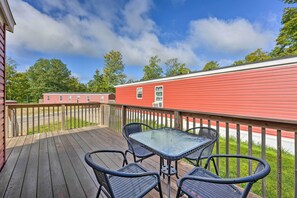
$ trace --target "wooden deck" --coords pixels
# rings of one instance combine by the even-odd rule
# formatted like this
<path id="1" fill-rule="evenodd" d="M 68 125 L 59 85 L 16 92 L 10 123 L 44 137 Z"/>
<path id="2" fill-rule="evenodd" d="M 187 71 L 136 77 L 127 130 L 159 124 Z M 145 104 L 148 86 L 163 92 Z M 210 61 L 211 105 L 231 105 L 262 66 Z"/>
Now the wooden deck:
<path id="1" fill-rule="evenodd" d="M 0 197 L 80 197 L 95 197 L 97 190 L 98 184 L 91 168 L 84 162 L 84 156 L 87 151 L 99 149 L 118 149 L 124 151 L 127 146 L 125 141 L 119 133 L 116 133 L 108 128 L 92 127 L 94 128 L 87 128 L 64 131 L 65 132 L 44 133 L 11 138 L 7 140 L 7 162 L 0 174 Z M 119 168 L 122 163 L 121 158 L 117 156 L 110 157 L 104 155 L 102 160 L 111 168 L 115 169 Z M 156 156 L 143 161 L 142 165 L 148 169 L 158 171 L 159 165 L 159 158 Z M 183 162 L 179 162 L 179 175 L 183 175 L 193 167 Z M 176 192 L 176 179 L 173 175 L 171 183 L 171 196 L 175 198 Z M 163 194 L 167 195 L 167 177 L 162 182 Z M 153 190 L 145 197 L 158 197 L 158 193 Z M 132 163 L 132 156 L 127 159 Z"/>

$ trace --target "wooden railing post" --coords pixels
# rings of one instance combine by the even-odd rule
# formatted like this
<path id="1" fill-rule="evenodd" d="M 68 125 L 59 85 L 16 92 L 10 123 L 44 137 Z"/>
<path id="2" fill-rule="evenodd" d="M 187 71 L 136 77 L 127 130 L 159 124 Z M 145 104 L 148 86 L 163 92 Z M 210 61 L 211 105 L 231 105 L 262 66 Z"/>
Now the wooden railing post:
<path id="1" fill-rule="evenodd" d="M 61 119 L 62 126 L 62 130 L 65 130 L 65 128 L 66 116 L 65 105 L 61 105 L 61 109 L 62 113 L 61 111 L 62 115 L 62 121 Z"/>
<path id="2" fill-rule="evenodd" d="M 174 111 L 174 127 L 177 129 L 182 130 L 182 116 L 180 111 Z"/>
<path id="3" fill-rule="evenodd" d="M 126 106 L 122 106 L 122 126 L 126 125 L 127 119 L 127 110 L 126 112 L 127 108 Z"/>

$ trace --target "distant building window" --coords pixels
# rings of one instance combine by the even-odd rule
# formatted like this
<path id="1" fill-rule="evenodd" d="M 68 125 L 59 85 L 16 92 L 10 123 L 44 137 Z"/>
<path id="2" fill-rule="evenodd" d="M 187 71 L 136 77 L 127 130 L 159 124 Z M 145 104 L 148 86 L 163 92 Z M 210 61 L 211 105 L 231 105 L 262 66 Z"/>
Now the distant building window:
<path id="1" fill-rule="evenodd" d="M 77 101 L 78 103 L 80 99 L 80 96 L 78 96 L 76 97 Z"/>
<path id="2" fill-rule="evenodd" d="M 89 103 L 90 99 L 90 96 L 87 96 L 87 100 Z"/>
<path id="3" fill-rule="evenodd" d="M 156 86 L 155 89 L 155 103 L 157 103 L 158 107 L 163 107 L 163 86 Z"/>
<path id="4" fill-rule="evenodd" d="M 73 100 L 72 99 L 72 96 L 68 96 L 69 101 Z"/>
<path id="5" fill-rule="evenodd" d="M 138 87 L 140 88 L 136 88 L 136 95 L 137 99 L 142 99 L 143 95 L 143 91 L 142 87 Z"/>
<path id="6" fill-rule="evenodd" d="M 101 96 L 100 99 L 101 102 L 104 102 L 104 96 Z"/>
<path id="7" fill-rule="evenodd" d="M 60 95 L 60 101 L 64 100 L 63 99 L 62 95 L 61 97 Z"/>
<path id="8" fill-rule="evenodd" d="M 50 96 L 47 96 L 47 100 L 50 100 Z"/>

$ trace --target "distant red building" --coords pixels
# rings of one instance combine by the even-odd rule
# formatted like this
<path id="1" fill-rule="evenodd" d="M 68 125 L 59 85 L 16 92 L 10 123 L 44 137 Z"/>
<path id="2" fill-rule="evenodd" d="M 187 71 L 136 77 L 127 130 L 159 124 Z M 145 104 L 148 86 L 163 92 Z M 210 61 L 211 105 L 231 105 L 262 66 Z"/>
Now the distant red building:
<path id="1" fill-rule="evenodd" d="M 150 107 L 154 106 L 158 107 L 216 113 L 260 117 L 297 120 L 297 57 L 286 58 L 236 66 L 225 67 L 215 70 L 198 72 L 182 75 L 126 84 L 116 86 L 116 102 L 120 104 L 124 104 Z"/>
<path id="2" fill-rule="evenodd" d="M 43 101 L 41 101 L 45 104 L 62 103 L 80 103 L 99 102 L 104 103 L 115 102 L 115 94 L 113 93 L 91 93 L 83 92 L 85 93 L 79 92 L 75 93 L 59 92 L 54 92 L 52 93 L 44 93 L 43 96 Z"/>

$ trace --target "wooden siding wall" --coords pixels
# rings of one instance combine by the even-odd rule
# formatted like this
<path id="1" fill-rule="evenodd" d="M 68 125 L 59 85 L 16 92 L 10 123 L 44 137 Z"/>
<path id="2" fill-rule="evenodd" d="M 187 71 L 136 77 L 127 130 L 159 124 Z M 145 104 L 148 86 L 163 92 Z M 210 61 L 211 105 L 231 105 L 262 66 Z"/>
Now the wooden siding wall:
<path id="1" fill-rule="evenodd" d="M 163 107 L 168 108 L 189 110 L 207 112 L 260 117 L 297 120 L 297 63 L 296 65 L 271 67 L 241 71 L 232 72 L 192 78 L 175 80 L 164 82 L 146 84 L 120 87 L 116 88 L 116 103 L 123 104 L 146 106 L 151 107 L 154 100 L 154 86 L 163 85 L 164 92 L 163 101 Z M 143 99 L 136 99 L 136 87 L 143 87 Z"/>
<path id="2" fill-rule="evenodd" d="M 0 170 L 1 170 L 5 162 L 5 121 L 4 123 L 5 117 L 5 33 L 6 35 L 5 29 L 5 25 L 1 24 L 0 25 Z"/>

